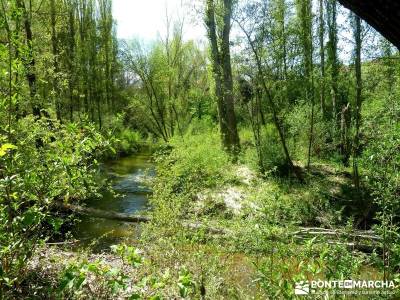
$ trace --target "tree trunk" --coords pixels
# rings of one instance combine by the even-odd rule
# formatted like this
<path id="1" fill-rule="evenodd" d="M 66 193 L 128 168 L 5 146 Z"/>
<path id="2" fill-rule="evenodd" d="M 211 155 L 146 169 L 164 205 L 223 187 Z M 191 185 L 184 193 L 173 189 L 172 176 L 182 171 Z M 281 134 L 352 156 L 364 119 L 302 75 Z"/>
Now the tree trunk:
<path id="1" fill-rule="evenodd" d="M 25 65 L 26 71 L 26 75 L 29 87 L 30 95 L 30 100 L 33 114 L 38 120 L 41 116 L 41 107 L 37 98 L 37 92 L 35 66 L 35 60 L 33 54 L 33 36 L 31 26 L 31 21 L 27 10 L 25 4 L 23 0 L 17 0 L 17 5 L 19 9 L 21 9 L 24 21 L 24 25 L 26 37 L 26 41 L 28 52 L 28 59 Z"/>
<path id="2" fill-rule="evenodd" d="M 217 26 L 215 18 L 215 4 L 213 0 L 207 0 L 206 17 L 206 25 L 208 30 L 208 34 L 210 42 L 213 71 L 215 82 L 215 91 L 217 99 L 221 136 L 223 145 L 226 150 L 236 156 L 240 150 L 240 143 L 237 129 L 236 118 L 234 108 L 233 87 L 233 83 L 231 65 L 229 39 L 231 24 L 232 4 L 232 0 L 224 0 L 224 22 L 222 30 L 222 35 L 220 43 L 221 45 L 220 49 L 217 33 Z"/>
<path id="3" fill-rule="evenodd" d="M 57 45 L 56 28 L 56 15 L 55 0 L 51 0 L 50 3 L 51 26 L 51 40 L 52 44 L 53 64 L 54 69 L 53 80 L 53 88 L 54 94 L 53 96 L 56 108 L 56 112 L 57 118 L 60 122 L 62 122 L 61 111 L 61 101 L 60 96 L 61 98 L 60 92 L 58 86 L 58 82 L 57 78 L 59 71 L 58 63 L 57 59 L 58 53 Z"/>
<path id="4" fill-rule="evenodd" d="M 69 51 L 67 59 L 67 63 L 69 76 L 68 84 L 69 90 L 69 114 L 70 122 L 73 122 L 74 103 L 75 95 L 74 97 L 75 77 L 74 63 L 75 57 L 75 15 L 74 17 L 75 12 L 75 8 L 72 4 L 68 4 L 68 22 L 69 26 L 68 37 L 68 47 Z"/>
<path id="5" fill-rule="evenodd" d="M 231 63 L 230 48 L 230 36 L 232 8 L 232 0 L 224 0 L 224 23 L 221 49 L 222 63 L 224 90 L 224 104 L 226 107 L 226 116 L 227 126 L 228 132 L 227 132 L 229 144 L 228 146 L 228 150 L 235 155 L 239 154 L 240 148 L 240 143 L 237 128 L 236 118 L 234 108 L 233 84 Z"/>
<path id="6" fill-rule="evenodd" d="M 350 112 L 350 107 L 348 102 L 347 105 L 344 105 L 341 111 L 340 116 L 341 114 L 340 121 L 340 151 L 343 158 L 343 164 L 348 167 L 348 163 L 351 150 L 349 146 L 349 142 L 348 133 L 351 121 Z"/>
<path id="7" fill-rule="evenodd" d="M 361 19 L 355 15 L 355 20 L 354 36 L 356 45 L 355 50 L 355 64 L 356 82 L 355 121 L 355 133 L 353 151 L 353 172 L 354 184 L 357 191 L 360 196 L 360 186 L 360 181 L 359 176 L 358 165 L 357 160 L 359 155 L 360 133 L 361 114 L 362 96 L 362 89 L 361 66 Z"/>
<path id="8" fill-rule="evenodd" d="M 274 100 L 270 91 L 267 86 L 265 82 L 265 78 L 266 78 L 264 70 L 261 59 L 254 43 L 249 34 L 242 25 L 238 22 L 239 27 L 241 28 L 247 39 L 249 43 L 255 58 L 257 69 L 259 73 L 259 79 L 263 90 L 266 96 L 267 100 L 272 112 L 273 120 L 275 126 L 278 132 L 281 143 L 283 150 L 289 169 L 293 172 L 300 182 L 304 181 L 303 177 L 299 169 L 295 167 L 289 153 L 288 147 L 287 147 L 283 129 L 280 122 Z"/>
<path id="9" fill-rule="evenodd" d="M 325 114 L 325 47 L 324 42 L 325 30 L 324 13 L 324 9 L 323 0 L 319 0 L 319 32 L 320 54 L 320 70 L 321 72 L 320 77 L 321 75 L 320 82 L 320 107 L 322 116 L 326 115 Z"/>
<path id="10" fill-rule="evenodd" d="M 338 105 L 337 101 L 338 89 L 337 84 L 339 71 L 338 67 L 337 46 L 337 7 L 336 0 L 327 0 L 328 31 L 329 35 L 328 53 L 328 57 L 330 66 L 330 82 L 331 88 L 332 110 L 332 120 L 333 124 L 332 129 L 333 130 L 332 135 L 334 140 L 337 132 L 338 118 L 337 105 Z"/>
<path id="11" fill-rule="evenodd" d="M 303 54 L 303 61 L 306 79 L 305 90 L 306 99 L 311 101 L 311 112 L 310 121 L 309 138 L 308 153 L 307 168 L 310 168 L 311 160 L 312 145 L 314 136 L 314 86 L 313 63 L 313 55 L 312 32 L 312 7 L 311 0 L 297 0 L 297 13 L 300 25 L 301 39 L 302 48 Z"/>

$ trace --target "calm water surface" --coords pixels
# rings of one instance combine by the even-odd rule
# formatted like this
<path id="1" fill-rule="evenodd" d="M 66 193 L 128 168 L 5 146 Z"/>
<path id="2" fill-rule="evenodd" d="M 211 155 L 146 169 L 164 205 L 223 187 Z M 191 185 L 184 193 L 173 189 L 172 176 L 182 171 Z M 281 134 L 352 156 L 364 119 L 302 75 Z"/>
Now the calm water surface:
<path id="1" fill-rule="evenodd" d="M 133 214 L 149 209 L 148 198 L 151 191 L 146 185 L 146 180 L 156 175 L 154 165 L 151 160 L 151 153 L 146 149 L 135 154 L 105 163 L 101 166 L 101 171 L 102 175 L 109 179 L 116 195 L 110 192 L 103 192 L 101 199 L 94 199 L 87 202 L 87 206 L 108 211 L 112 211 Z M 140 233 L 140 225 L 126 222 L 88 217 L 81 217 L 81 221 L 73 231 L 75 237 L 82 242 L 81 244 L 86 245 L 98 240 L 96 248 L 100 249 L 107 248 L 112 244 L 125 239 L 130 239 L 134 240 Z"/>

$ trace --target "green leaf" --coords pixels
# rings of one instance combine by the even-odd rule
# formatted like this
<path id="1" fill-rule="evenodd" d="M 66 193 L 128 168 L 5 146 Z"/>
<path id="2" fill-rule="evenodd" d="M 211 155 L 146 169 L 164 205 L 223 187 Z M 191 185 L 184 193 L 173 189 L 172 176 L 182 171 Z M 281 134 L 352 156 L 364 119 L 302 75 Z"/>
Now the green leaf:
<path id="1" fill-rule="evenodd" d="M 23 219 L 23 224 L 27 226 L 31 225 L 36 222 L 39 216 L 39 213 L 35 211 L 28 211 L 24 214 Z"/>
<path id="2" fill-rule="evenodd" d="M 0 157 L 4 156 L 7 152 L 8 150 L 17 149 L 17 146 L 13 145 L 9 143 L 7 143 L 3 144 L 0 148 Z"/>
<path id="3" fill-rule="evenodd" d="M 49 222 L 53 227 L 56 232 L 58 232 L 61 227 L 62 223 L 63 225 L 63 220 L 60 218 L 51 218 Z"/>

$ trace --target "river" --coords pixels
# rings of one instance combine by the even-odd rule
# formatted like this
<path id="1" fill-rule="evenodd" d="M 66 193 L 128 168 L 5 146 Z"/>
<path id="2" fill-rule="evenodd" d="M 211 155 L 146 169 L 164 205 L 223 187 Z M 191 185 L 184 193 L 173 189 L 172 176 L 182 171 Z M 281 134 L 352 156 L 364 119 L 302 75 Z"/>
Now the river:
<path id="1" fill-rule="evenodd" d="M 144 149 L 137 153 L 103 163 L 100 167 L 101 176 L 108 178 L 115 193 L 105 191 L 99 199 L 88 200 L 86 203 L 88 207 L 110 211 L 134 214 L 149 209 L 148 197 L 151 191 L 146 185 L 146 178 L 155 176 L 155 168 L 151 158 L 151 153 L 148 149 Z M 79 222 L 73 230 L 73 234 L 75 238 L 81 241 L 79 245 L 84 245 L 95 244 L 95 249 L 100 250 L 105 250 L 111 245 L 125 239 L 130 240 L 137 238 L 140 233 L 140 225 L 124 222 L 112 220 L 88 217 L 80 217 Z"/>

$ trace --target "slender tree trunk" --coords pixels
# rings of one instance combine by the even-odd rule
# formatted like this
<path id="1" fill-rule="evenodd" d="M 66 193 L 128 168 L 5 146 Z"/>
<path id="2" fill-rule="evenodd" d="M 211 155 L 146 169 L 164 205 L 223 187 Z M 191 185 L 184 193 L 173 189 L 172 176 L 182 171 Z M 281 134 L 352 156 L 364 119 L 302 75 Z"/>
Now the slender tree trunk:
<path id="1" fill-rule="evenodd" d="M 324 11 L 324 6 L 323 1 L 325 0 L 319 0 L 319 33 L 320 55 L 320 70 L 321 72 L 320 77 L 321 75 L 320 82 L 320 107 L 322 116 L 326 115 L 325 114 L 325 49 L 324 40 L 325 32 Z"/>
<path id="2" fill-rule="evenodd" d="M 260 120 L 262 125 L 265 126 L 266 124 L 266 122 L 264 114 L 262 104 L 261 106 L 262 93 L 258 87 L 255 94 L 258 108 L 258 109 L 260 116 L 261 119 Z"/>
<path id="3" fill-rule="evenodd" d="M 306 99 L 311 102 L 310 127 L 309 132 L 308 157 L 307 162 L 307 168 L 310 168 L 312 147 L 314 135 L 314 108 L 315 104 L 314 93 L 314 85 L 313 62 L 312 26 L 313 21 L 312 14 L 312 4 L 311 0 L 297 0 L 297 16 L 299 21 L 300 29 L 300 36 L 303 54 L 303 62 L 305 74 L 306 79 L 305 90 Z"/>
<path id="4" fill-rule="evenodd" d="M 222 141 L 224 147 L 228 147 L 228 142 L 226 134 L 227 130 L 227 123 L 225 122 L 226 114 L 223 95 L 222 84 L 222 79 L 221 58 L 218 45 L 218 38 L 216 33 L 217 29 L 216 30 L 215 14 L 214 1 L 210 0 L 207 0 L 206 21 L 210 43 L 211 50 L 212 66 L 215 83 L 215 93 L 217 98 L 218 114 L 219 121 Z"/>
<path id="5" fill-rule="evenodd" d="M 338 66 L 337 43 L 338 38 L 337 35 L 337 7 L 336 0 L 327 0 L 327 18 L 329 39 L 328 48 L 328 58 L 330 70 L 330 88 L 332 107 L 332 120 L 333 124 L 332 129 L 332 135 L 334 142 L 337 133 L 338 123 L 338 96 L 337 98 L 338 92 L 338 79 L 339 71 Z"/>
<path id="6" fill-rule="evenodd" d="M 279 66 L 284 68 L 282 73 L 280 76 L 283 80 L 287 80 L 288 75 L 287 48 L 287 40 L 286 25 L 286 21 L 287 7 L 286 0 L 275 0 L 276 10 L 276 17 L 275 21 L 278 25 L 278 36 L 276 37 L 279 41 L 279 48 L 280 54 L 278 60 Z"/>
<path id="7" fill-rule="evenodd" d="M 8 117 L 7 124 L 8 122 L 7 131 L 7 137 L 10 142 L 11 140 L 11 134 L 12 114 L 12 110 L 13 84 L 12 85 L 13 80 L 12 76 L 13 72 L 13 66 L 12 68 L 13 58 L 13 46 L 11 29 L 8 20 L 7 12 L 6 7 L 3 0 L 1 0 L 1 5 L 3 17 L 4 26 L 6 30 L 7 35 L 8 61 L 8 112 Z M 10 213 L 8 217 L 10 218 Z M 11 203 L 8 205 L 11 206 Z M 11 207 L 8 208 L 11 209 Z"/>
<path id="8" fill-rule="evenodd" d="M 52 45 L 53 63 L 54 69 L 53 80 L 53 84 L 54 96 L 53 94 L 54 101 L 56 108 L 56 112 L 57 118 L 61 123 L 62 121 L 61 110 L 61 96 L 60 91 L 58 87 L 58 82 L 57 77 L 59 73 L 58 60 L 57 62 L 58 51 L 57 47 L 56 24 L 56 15 L 55 0 L 50 0 L 50 4 L 51 26 L 51 39 Z"/>
<path id="9" fill-rule="evenodd" d="M 340 115 L 340 153 L 342 156 L 343 165 L 348 166 L 349 158 L 351 150 L 350 148 L 349 150 L 349 142 L 348 133 L 351 122 L 350 110 L 350 106 L 348 102 L 347 104 L 342 107 Z"/>
<path id="10" fill-rule="evenodd" d="M 311 95 L 311 108 L 310 125 L 309 140 L 308 151 L 308 155 L 307 168 L 309 169 L 311 165 L 311 156 L 312 148 L 314 137 L 314 127 L 315 109 L 314 92 L 314 88 L 312 88 Z M 314 82 L 312 78 L 312 85 L 314 85 Z"/>
<path id="11" fill-rule="evenodd" d="M 355 111 L 355 133 L 353 151 L 353 171 L 354 185 L 360 196 L 360 180 L 359 175 L 358 164 L 357 160 L 359 155 L 360 133 L 361 114 L 362 98 L 362 89 L 361 66 L 361 19 L 355 15 L 354 18 L 355 26 L 354 31 L 355 45 L 356 43 L 355 52 L 355 62 L 356 84 L 356 97 L 355 102 L 356 106 Z"/>
<path id="12" fill-rule="evenodd" d="M 21 9 L 23 17 L 28 55 L 28 59 L 25 65 L 26 69 L 26 75 L 29 87 L 30 95 L 30 100 L 32 108 L 33 115 L 37 118 L 41 118 L 41 107 L 37 98 L 37 83 L 35 69 L 36 65 L 33 53 L 33 36 L 31 26 L 31 21 L 27 10 L 25 4 L 23 0 L 17 0 L 17 5 L 19 9 Z"/>
<path id="13" fill-rule="evenodd" d="M 73 67 L 75 58 L 75 15 L 74 17 L 75 12 L 75 8 L 72 4 L 68 4 L 68 8 L 69 12 L 68 19 L 69 28 L 68 35 L 69 33 L 68 40 L 68 47 L 69 51 L 67 59 L 69 78 L 68 89 L 69 87 L 69 116 L 70 122 L 73 122 L 74 102 L 74 98 L 75 98 L 74 94 L 75 80 L 75 71 Z"/>
<path id="14" fill-rule="evenodd" d="M 264 162 L 262 149 L 261 140 L 260 116 L 258 101 L 256 101 L 253 105 L 253 101 L 248 101 L 247 106 L 249 113 L 250 121 L 252 129 L 254 139 L 257 153 L 259 170 L 262 174 L 264 174 L 266 170 L 265 171 Z"/>

